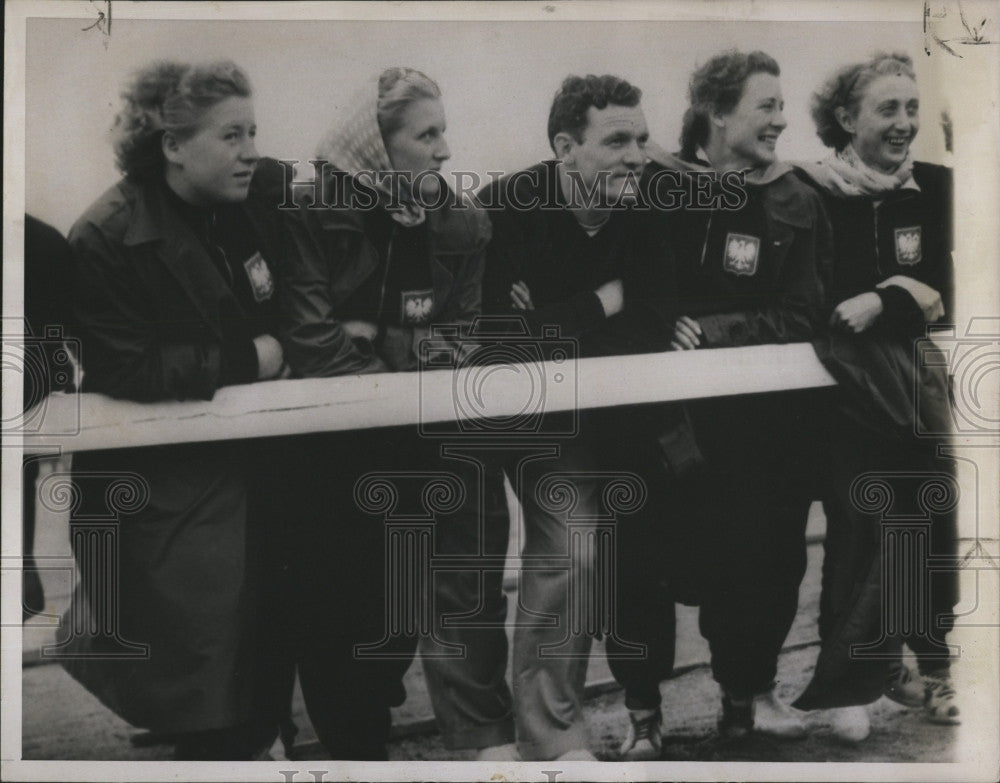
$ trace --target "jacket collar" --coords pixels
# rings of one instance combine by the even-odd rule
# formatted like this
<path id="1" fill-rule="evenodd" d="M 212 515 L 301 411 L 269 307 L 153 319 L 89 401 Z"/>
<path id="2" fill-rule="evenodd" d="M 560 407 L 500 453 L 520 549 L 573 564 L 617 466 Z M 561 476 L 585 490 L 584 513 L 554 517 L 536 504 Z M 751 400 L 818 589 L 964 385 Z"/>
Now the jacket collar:
<path id="1" fill-rule="evenodd" d="M 809 200 L 803 197 L 802 189 L 806 187 L 795 178 L 793 165 L 778 160 L 765 168 L 748 170 L 745 181 L 747 185 L 762 188 L 765 207 L 770 218 L 800 228 L 808 228 L 813 225 L 815 218 Z M 657 146 L 650 144 L 647 148 L 647 153 L 652 161 L 666 168 L 684 172 L 713 171 L 707 161 L 698 160 L 692 161 L 683 159 L 677 154 L 667 153 Z"/>
<path id="2" fill-rule="evenodd" d="M 468 203 L 461 209 L 452 208 L 456 195 L 449 189 L 448 200 L 442 208 L 427 211 L 426 223 L 428 228 L 432 253 L 461 254 L 473 253 L 483 248 L 490 237 L 490 226 L 488 218 L 483 211 Z M 341 208 L 324 209 L 321 223 L 325 230 L 338 231 L 349 231 L 365 234 L 364 217 L 366 211 L 345 206 Z M 342 180 L 335 185 L 342 190 L 328 190 L 329 193 L 337 193 L 342 204 L 349 205 L 353 195 L 354 182 L 342 172 L 331 172 L 327 174 L 329 188 L 336 187 L 330 180 L 336 176 Z M 302 208 L 307 210 L 311 200 L 313 188 L 311 183 L 291 199 Z"/>
<path id="3" fill-rule="evenodd" d="M 160 240 L 163 236 L 164 208 L 163 200 L 158 184 L 151 183 L 135 184 L 135 201 L 130 221 L 124 236 L 124 245 L 131 246 Z"/>
<path id="4" fill-rule="evenodd" d="M 714 171 L 709 161 L 698 158 L 691 160 L 681 158 L 679 153 L 667 153 L 655 144 L 649 143 L 647 147 L 647 154 L 650 160 L 666 168 L 685 172 Z M 749 169 L 744 170 L 746 184 L 760 186 L 768 185 L 783 177 L 793 171 L 793 166 L 783 161 L 776 161 L 766 167 Z"/>

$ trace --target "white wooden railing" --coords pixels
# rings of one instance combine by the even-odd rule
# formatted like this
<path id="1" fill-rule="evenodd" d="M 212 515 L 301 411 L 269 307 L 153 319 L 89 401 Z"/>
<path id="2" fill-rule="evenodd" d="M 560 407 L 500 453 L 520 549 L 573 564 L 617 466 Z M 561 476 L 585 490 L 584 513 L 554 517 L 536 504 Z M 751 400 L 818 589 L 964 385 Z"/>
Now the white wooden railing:
<path id="1" fill-rule="evenodd" d="M 830 386 L 836 383 L 816 357 L 810 345 L 799 343 L 582 359 L 557 364 L 544 362 L 507 366 L 508 372 L 493 373 L 483 389 L 485 396 L 473 405 L 456 405 L 456 398 L 476 383 L 474 368 L 266 382 L 221 388 L 211 401 L 139 403 L 113 399 L 97 394 L 53 394 L 23 418 L 33 423 L 33 431 L 23 436 L 24 453 L 62 453 L 174 443 L 236 439 L 458 420 L 475 416 L 510 417 L 525 411 L 548 412 Z"/>

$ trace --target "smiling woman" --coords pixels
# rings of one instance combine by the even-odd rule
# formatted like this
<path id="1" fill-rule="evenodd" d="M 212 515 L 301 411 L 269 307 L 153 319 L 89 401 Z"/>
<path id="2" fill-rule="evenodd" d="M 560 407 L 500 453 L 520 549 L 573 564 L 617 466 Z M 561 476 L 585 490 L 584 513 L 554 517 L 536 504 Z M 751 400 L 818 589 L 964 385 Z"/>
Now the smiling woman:
<path id="1" fill-rule="evenodd" d="M 700 629 L 710 645 L 713 674 L 721 689 L 720 734 L 733 738 L 753 731 L 783 740 L 805 736 L 802 719 L 775 695 L 775 677 L 779 652 L 792 624 L 805 563 L 804 531 L 810 500 L 809 399 L 798 393 L 767 397 L 692 401 L 686 404 L 703 468 L 671 490 L 672 515 L 638 530 L 627 544 L 635 552 L 665 551 L 664 573 L 677 600 L 700 604 Z M 721 203 L 708 209 L 694 205 L 663 215 L 677 249 L 678 312 L 671 344 L 676 351 L 807 340 L 816 332 L 821 301 L 820 262 L 827 254 L 827 230 L 818 199 L 775 154 L 776 141 L 786 126 L 778 63 L 766 52 L 729 50 L 713 56 L 694 72 L 689 83 L 690 105 L 684 116 L 680 155 L 656 155 L 652 164 L 695 178 L 736 174 L 746 199 L 731 207 Z M 612 670 L 625 687 L 633 725 L 629 759 L 658 755 L 658 725 L 659 681 L 670 670 L 673 656 L 673 607 L 658 608 L 652 601 L 657 584 L 638 580 L 622 589 L 634 593 L 635 615 L 619 614 L 622 637 L 647 644 L 648 658 L 637 666 L 611 661 Z M 662 578 L 653 570 L 646 579 Z"/>
<path id="2" fill-rule="evenodd" d="M 283 352 L 274 335 L 274 281 L 271 266 L 280 254 L 273 212 L 263 197 L 254 138 L 256 131 L 249 79 L 230 61 L 198 66 L 167 62 L 141 68 L 123 94 L 124 102 L 114 127 L 116 160 L 125 177 L 93 203 L 69 233 L 75 256 L 75 305 L 81 336 L 82 389 L 141 402 L 171 399 L 211 399 L 218 387 L 277 377 L 283 373 Z M 115 628 L 115 607 L 121 636 L 80 632 L 79 622 L 62 624 L 66 669 L 114 711 L 134 725 L 177 736 L 178 759 L 249 759 L 266 749 L 275 730 L 253 712 L 254 632 L 257 608 L 251 520 L 264 513 L 249 495 L 267 483 L 247 476 L 263 461 L 258 451 L 225 444 L 186 444 L 155 450 L 123 450 L 76 455 L 73 474 L 86 514 L 118 513 L 119 605 L 112 608 L 88 587 L 110 577 L 80 551 L 81 582 L 71 616 L 89 615 L 88 628 Z M 137 501 L 127 509 L 104 508 L 115 501 L 111 486 L 123 480 L 138 482 Z M 149 648 L 145 657 L 115 660 L 122 639 Z"/>
<path id="3" fill-rule="evenodd" d="M 846 654 L 856 641 L 854 630 L 875 628 L 879 620 L 856 599 L 867 590 L 876 596 L 895 587 L 891 572 L 883 584 L 875 584 L 881 517 L 857 502 L 851 492 L 858 476 L 885 475 L 895 514 L 902 515 L 915 494 L 899 477 L 910 474 L 954 486 L 954 463 L 937 455 L 938 441 L 914 436 L 927 413 L 936 411 L 946 432 L 950 422 L 944 368 L 914 368 L 914 344 L 936 320 L 953 321 L 951 170 L 911 159 L 910 148 L 919 126 L 918 87 L 912 61 L 904 54 L 878 54 L 837 70 L 814 95 L 812 111 L 819 138 L 835 151 L 821 161 L 801 165 L 802 173 L 821 195 L 833 229 L 834 255 L 827 295 L 830 331 L 816 350 L 841 387 L 829 410 L 824 495 L 827 532 L 819 629 L 823 645 L 812 682 L 798 703 L 806 709 L 829 707 L 849 740 L 868 737 L 870 722 L 865 706 L 883 695 L 914 707 L 923 705 L 931 722 L 956 724 L 960 719 L 960 706 L 951 685 L 945 639 L 954 621 L 952 610 L 957 600 L 957 574 L 945 571 L 921 574 L 925 600 L 908 606 L 900 627 L 926 630 L 903 637 L 918 659 L 919 678 L 901 664 L 899 646 L 882 651 L 883 661 L 865 660 Z M 917 510 L 930 521 L 928 552 L 941 557 L 954 552 L 957 521 L 954 508 L 923 508 Z M 938 399 L 939 405 L 918 404 L 904 392 L 920 388 L 920 400 Z"/>

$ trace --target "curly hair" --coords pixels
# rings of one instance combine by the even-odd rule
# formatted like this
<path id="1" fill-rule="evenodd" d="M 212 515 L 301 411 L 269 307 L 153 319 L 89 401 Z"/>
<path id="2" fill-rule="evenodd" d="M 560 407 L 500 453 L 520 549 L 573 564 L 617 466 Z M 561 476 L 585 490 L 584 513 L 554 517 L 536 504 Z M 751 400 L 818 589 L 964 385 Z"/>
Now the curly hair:
<path id="1" fill-rule="evenodd" d="M 760 50 L 745 53 L 732 49 L 715 55 L 693 73 L 689 83 L 689 107 L 684 113 L 680 141 L 682 159 L 693 159 L 699 146 L 704 146 L 708 141 L 710 129 L 710 118 L 713 113 L 727 114 L 737 106 L 743 94 L 746 82 L 751 75 L 762 72 L 780 77 L 780 69 L 773 57 Z"/>
<path id="2" fill-rule="evenodd" d="M 426 99 L 439 99 L 441 95 L 439 85 L 419 70 L 402 67 L 394 67 L 384 70 L 378 79 L 378 95 L 377 114 L 379 126 L 383 139 L 387 139 L 403 125 L 403 115 L 405 110 L 411 103 Z"/>
<path id="3" fill-rule="evenodd" d="M 841 151 L 850 142 L 851 136 L 841 125 L 836 116 L 836 109 L 843 107 L 853 115 L 857 113 L 860 103 L 870 83 L 880 76 L 891 75 L 903 75 L 916 80 L 912 59 L 905 54 L 877 52 L 867 61 L 842 67 L 833 74 L 812 97 L 810 110 L 818 136 L 825 146 Z"/>
<path id="4" fill-rule="evenodd" d="M 599 110 L 603 110 L 610 104 L 631 108 L 638 106 L 642 94 L 641 90 L 623 79 L 612 75 L 589 75 L 582 77 L 572 75 L 565 78 L 555 96 L 550 111 L 548 122 L 548 136 L 551 148 L 555 151 L 554 138 L 559 133 L 568 133 L 580 144 L 583 140 L 583 133 L 588 124 L 587 111 L 592 106 Z"/>
<path id="5" fill-rule="evenodd" d="M 159 61 L 139 69 L 121 93 L 123 105 L 115 119 L 112 131 L 116 164 L 119 170 L 128 177 L 141 180 L 161 175 L 164 164 L 161 142 L 164 133 L 169 132 L 179 139 L 187 138 L 197 131 L 203 112 L 229 97 L 251 97 L 252 90 L 246 73 L 231 61 L 221 61 L 198 65 L 167 61 Z"/>

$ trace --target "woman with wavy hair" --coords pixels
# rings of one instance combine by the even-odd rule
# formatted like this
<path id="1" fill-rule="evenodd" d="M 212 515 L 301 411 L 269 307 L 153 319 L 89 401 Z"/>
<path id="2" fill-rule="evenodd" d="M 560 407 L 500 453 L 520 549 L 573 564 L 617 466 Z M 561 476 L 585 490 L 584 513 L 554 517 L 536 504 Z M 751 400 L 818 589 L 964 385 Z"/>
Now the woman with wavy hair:
<path id="1" fill-rule="evenodd" d="M 75 306 L 82 346 L 83 390 L 139 402 L 212 398 L 218 388 L 287 375 L 275 329 L 273 265 L 278 257 L 271 204 L 264 199 L 255 143 L 256 126 L 250 81 L 239 66 L 225 61 L 198 65 L 162 61 L 140 69 L 122 93 L 123 104 L 114 127 L 115 156 L 124 178 L 100 196 L 74 225 L 68 237 L 75 255 Z M 82 576 L 70 617 L 86 621 L 63 623 L 66 669 L 127 722 L 174 738 L 180 759 L 250 759 L 266 751 L 274 730 L 254 716 L 253 671 L 256 592 L 253 535 L 259 510 L 248 496 L 248 472 L 261 469 L 255 452 L 239 441 L 173 445 L 76 454 L 73 478 L 81 497 L 81 513 L 72 520 L 75 542 L 92 516 L 117 519 L 117 576 L 78 551 Z"/>
<path id="2" fill-rule="evenodd" d="M 821 359 L 841 384 L 829 416 L 829 466 L 825 474 L 824 503 L 827 519 L 820 625 L 823 646 L 812 683 L 796 704 L 804 709 L 831 708 L 835 732 L 854 742 L 868 737 L 870 722 L 864 706 L 883 694 L 909 706 L 924 706 L 927 718 L 935 723 L 959 723 L 959 709 L 949 677 L 949 648 L 942 642 L 953 623 L 958 581 L 953 573 L 909 573 L 907 584 L 896 584 L 897 573 L 881 574 L 882 515 L 919 517 L 929 521 L 928 555 L 951 555 L 954 546 L 956 489 L 953 464 L 934 455 L 951 426 L 945 371 L 914 366 L 914 345 L 932 323 L 952 318 L 951 170 L 912 159 L 911 145 L 919 127 L 919 92 L 911 59 L 904 54 L 880 54 L 837 70 L 813 96 L 812 114 L 819 137 L 833 152 L 820 161 L 800 165 L 800 172 L 820 194 L 833 228 L 834 257 L 826 299 L 829 316 L 829 332 L 815 343 Z M 900 637 L 887 636 L 880 579 L 901 589 L 913 589 L 926 580 L 930 600 L 919 598 L 901 621 L 903 639 L 917 656 L 919 678 L 898 659 Z M 869 502 L 885 489 L 888 506 Z M 871 655 L 851 654 L 851 646 L 868 647 Z M 919 438 L 920 431 L 936 433 L 939 437 Z M 912 392 L 919 386 L 920 408 Z"/>
<path id="3" fill-rule="evenodd" d="M 754 732 L 781 739 L 800 738 L 807 732 L 802 717 L 778 697 L 777 667 L 780 651 L 797 613 L 799 587 L 806 565 L 804 533 L 811 497 L 804 480 L 810 423 L 808 397 L 799 392 L 687 402 L 691 428 L 659 438 L 672 481 L 669 503 L 642 550 L 663 553 L 655 580 L 643 590 L 626 575 L 621 583 L 629 593 L 622 600 L 618 629 L 623 639 L 647 644 L 648 656 L 641 661 L 610 661 L 625 690 L 632 725 L 621 752 L 627 760 L 657 758 L 662 745 L 659 681 L 670 674 L 673 662 L 672 606 L 657 598 L 667 591 L 673 600 L 700 606 L 699 627 L 710 646 L 712 671 L 721 691 L 720 734 L 736 738 Z M 779 65 L 767 52 L 729 50 L 712 56 L 692 73 L 679 153 L 671 156 L 653 148 L 647 172 L 652 182 L 659 168 L 679 175 L 657 181 L 671 190 L 680 179 L 692 194 L 707 182 L 740 184 L 735 202 L 716 187 L 711 210 L 699 204 L 663 215 L 677 254 L 678 313 L 671 344 L 675 350 L 696 350 L 808 340 L 815 334 L 822 297 L 819 271 L 828 252 L 828 230 L 818 198 L 777 155 L 777 143 L 786 126 Z"/>

